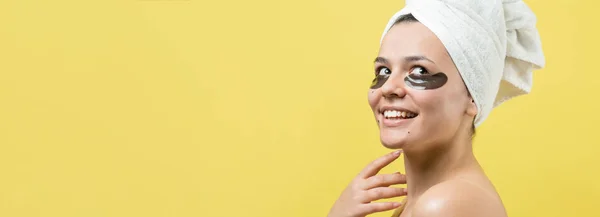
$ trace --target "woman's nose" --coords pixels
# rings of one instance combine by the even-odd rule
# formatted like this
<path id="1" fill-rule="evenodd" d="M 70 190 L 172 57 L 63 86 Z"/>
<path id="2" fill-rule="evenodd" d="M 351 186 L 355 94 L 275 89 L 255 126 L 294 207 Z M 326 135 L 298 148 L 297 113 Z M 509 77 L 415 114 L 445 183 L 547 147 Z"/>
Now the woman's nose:
<path id="1" fill-rule="evenodd" d="M 401 76 L 397 74 L 392 74 L 388 79 L 381 87 L 382 94 L 384 98 L 391 98 L 395 97 L 402 98 L 406 95 L 405 85 L 402 76 Z"/>

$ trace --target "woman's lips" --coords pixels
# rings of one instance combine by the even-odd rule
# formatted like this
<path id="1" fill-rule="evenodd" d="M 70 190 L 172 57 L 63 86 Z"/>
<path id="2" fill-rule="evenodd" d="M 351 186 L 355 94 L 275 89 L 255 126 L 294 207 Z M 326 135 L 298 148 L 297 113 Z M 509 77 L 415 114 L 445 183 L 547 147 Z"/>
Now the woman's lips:
<path id="1" fill-rule="evenodd" d="M 418 116 L 419 115 L 417 115 L 410 117 L 387 117 L 382 113 L 380 113 L 378 118 L 379 118 L 381 123 L 383 127 L 396 127 L 408 124 L 409 123 L 415 118 Z"/>
<path id="2" fill-rule="evenodd" d="M 395 118 L 391 119 L 381 116 L 382 121 L 381 121 L 383 126 L 386 127 L 396 127 L 401 126 L 410 122 L 413 121 L 414 118 Z"/>

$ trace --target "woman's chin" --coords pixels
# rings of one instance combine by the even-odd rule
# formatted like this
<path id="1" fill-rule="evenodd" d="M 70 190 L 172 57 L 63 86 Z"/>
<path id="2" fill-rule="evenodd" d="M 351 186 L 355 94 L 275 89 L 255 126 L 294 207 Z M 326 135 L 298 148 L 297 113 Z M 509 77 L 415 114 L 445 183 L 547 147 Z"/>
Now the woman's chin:
<path id="1" fill-rule="evenodd" d="M 409 134 L 405 132 L 397 132 L 399 131 L 394 132 L 386 131 L 388 132 L 382 131 L 380 134 L 380 138 L 381 142 L 384 146 L 385 147 L 391 149 L 400 149 L 404 148 L 407 143 L 408 137 Z"/>
<path id="2" fill-rule="evenodd" d="M 382 139 L 382 142 L 383 146 L 389 149 L 394 149 L 394 150 L 398 149 L 402 149 L 404 145 L 401 143 L 392 143 L 384 142 Z"/>

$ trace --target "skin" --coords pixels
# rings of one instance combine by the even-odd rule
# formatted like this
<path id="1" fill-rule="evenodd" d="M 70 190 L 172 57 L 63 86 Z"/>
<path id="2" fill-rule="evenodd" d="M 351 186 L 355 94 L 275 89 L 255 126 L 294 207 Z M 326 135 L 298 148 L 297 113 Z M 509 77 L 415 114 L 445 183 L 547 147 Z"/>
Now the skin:
<path id="1" fill-rule="evenodd" d="M 390 202 L 375 202 L 384 198 L 394 198 L 406 195 L 404 210 L 400 217 L 448 217 L 452 216 L 471 217 L 506 217 L 506 211 L 494 187 L 472 153 L 471 128 L 477 109 L 464 84 L 458 71 L 440 40 L 427 28 L 419 22 L 395 24 L 383 39 L 375 67 L 375 73 L 388 76 L 384 83 L 369 89 L 368 100 L 380 130 L 380 138 L 383 145 L 391 149 L 399 149 L 403 151 L 406 174 L 377 174 L 379 170 L 394 161 L 399 155 L 389 154 L 371 162 L 347 187 L 333 206 L 328 217 L 362 217 L 372 213 L 395 209 L 401 205 Z M 447 81 L 441 87 L 430 89 L 415 89 L 406 83 L 405 78 L 411 73 L 426 74 L 435 74 L 442 71 L 447 77 Z M 386 106 L 401 107 L 419 115 L 395 125 L 385 124 L 382 109 Z M 406 194 L 403 189 L 394 188 L 393 185 L 407 183 Z"/>

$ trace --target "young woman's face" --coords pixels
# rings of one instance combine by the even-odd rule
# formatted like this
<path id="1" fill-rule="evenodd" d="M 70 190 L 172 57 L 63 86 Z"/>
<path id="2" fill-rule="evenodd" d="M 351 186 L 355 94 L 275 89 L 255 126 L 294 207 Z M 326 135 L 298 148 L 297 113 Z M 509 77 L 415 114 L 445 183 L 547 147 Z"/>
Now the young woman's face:
<path id="1" fill-rule="evenodd" d="M 371 85 L 368 96 L 369 102 L 379 126 L 381 141 L 387 148 L 421 149 L 429 147 L 433 144 L 444 144 L 452 141 L 460 135 L 468 137 L 473 119 L 477 112 L 476 105 L 472 102 L 467 90 L 455 66 L 442 43 L 429 29 L 419 22 L 398 23 L 387 33 L 382 42 L 379 54 L 375 62 L 374 73 L 375 79 Z M 411 145 L 419 143 L 419 147 Z"/>

